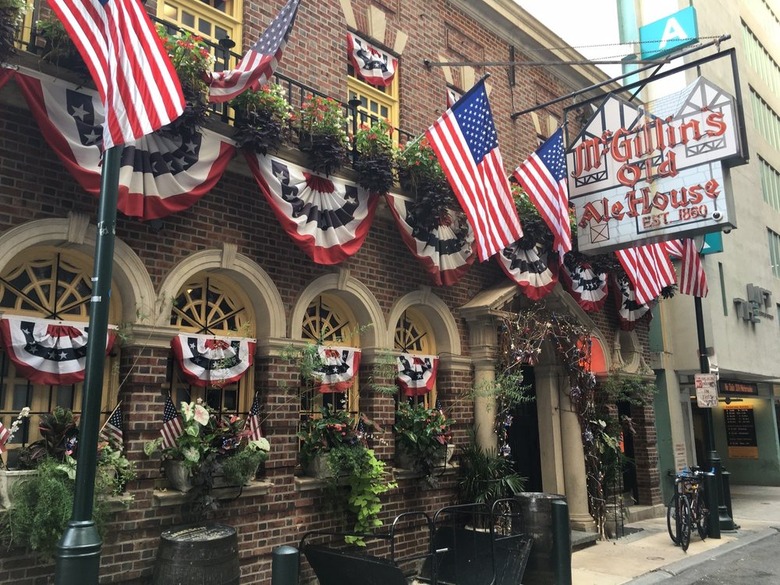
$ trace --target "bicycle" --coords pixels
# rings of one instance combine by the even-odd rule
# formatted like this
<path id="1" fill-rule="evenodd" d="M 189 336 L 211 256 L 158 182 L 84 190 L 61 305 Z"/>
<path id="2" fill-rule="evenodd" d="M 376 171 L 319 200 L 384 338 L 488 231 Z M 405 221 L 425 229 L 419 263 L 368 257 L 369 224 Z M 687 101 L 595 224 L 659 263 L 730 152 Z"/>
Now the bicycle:
<path id="1" fill-rule="evenodd" d="M 685 469 L 675 476 L 675 492 L 667 507 L 667 526 L 670 537 L 674 544 L 682 547 L 683 551 L 687 551 L 694 524 L 700 537 L 703 541 L 708 534 L 709 520 L 709 511 L 706 506 L 704 494 L 703 481 L 704 473 L 700 468 Z"/>

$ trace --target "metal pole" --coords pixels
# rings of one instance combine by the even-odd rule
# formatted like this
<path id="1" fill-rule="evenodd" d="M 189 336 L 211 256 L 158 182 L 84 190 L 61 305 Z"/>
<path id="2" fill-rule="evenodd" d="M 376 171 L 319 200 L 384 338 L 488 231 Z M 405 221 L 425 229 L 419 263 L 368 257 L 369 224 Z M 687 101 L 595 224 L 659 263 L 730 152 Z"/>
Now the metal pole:
<path id="1" fill-rule="evenodd" d="M 97 458 L 97 447 L 108 322 L 108 318 L 113 261 L 119 174 L 122 146 L 109 148 L 104 154 L 98 214 L 89 326 L 89 340 L 87 348 L 85 378 L 83 389 L 73 511 L 71 519 L 58 545 L 55 557 L 55 585 L 97 585 L 102 544 L 92 517 Z"/>
<path id="2" fill-rule="evenodd" d="M 570 529 L 568 505 L 565 500 L 551 500 L 551 515 L 553 534 L 553 548 L 552 552 L 554 581 L 555 585 L 572 585 L 571 558 L 571 534 Z"/>
<path id="3" fill-rule="evenodd" d="M 722 478 L 722 463 L 716 448 L 713 417 L 711 408 L 703 408 L 706 429 L 707 470 L 715 474 L 715 481 L 718 505 L 717 512 L 717 520 L 720 530 L 734 530 L 733 520 L 729 517 L 724 501 Z M 700 297 L 694 297 L 694 302 L 700 365 L 700 373 L 709 373 L 709 361 L 707 357 L 703 319 L 702 301 Z M 711 523 L 716 520 L 715 516 L 711 510 Z"/>

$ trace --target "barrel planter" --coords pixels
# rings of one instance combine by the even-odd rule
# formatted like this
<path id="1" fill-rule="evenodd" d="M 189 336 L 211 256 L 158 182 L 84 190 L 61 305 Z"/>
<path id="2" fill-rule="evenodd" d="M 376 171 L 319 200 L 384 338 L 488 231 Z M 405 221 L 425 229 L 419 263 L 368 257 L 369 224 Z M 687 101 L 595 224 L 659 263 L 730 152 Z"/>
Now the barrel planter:
<path id="1" fill-rule="evenodd" d="M 523 515 L 526 531 L 533 541 L 528 562 L 523 580 L 523 585 L 548 585 L 555 582 L 555 572 L 553 553 L 553 533 L 552 502 L 556 500 L 565 500 L 565 496 L 556 494 L 537 492 L 526 492 L 515 495 L 515 498 L 519 503 Z"/>
<path id="2" fill-rule="evenodd" d="M 173 529 L 162 533 L 151 585 L 238 585 L 240 581 L 240 570 L 237 534 L 234 527 L 213 523 Z"/>

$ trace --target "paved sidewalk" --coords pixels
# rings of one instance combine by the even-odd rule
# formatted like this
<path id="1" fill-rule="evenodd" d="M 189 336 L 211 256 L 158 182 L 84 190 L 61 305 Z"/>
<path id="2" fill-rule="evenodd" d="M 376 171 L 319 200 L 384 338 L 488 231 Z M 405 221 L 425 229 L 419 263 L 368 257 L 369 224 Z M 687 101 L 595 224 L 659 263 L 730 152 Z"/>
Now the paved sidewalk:
<path id="1" fill-rule="evenodd" d="M 619 539 L 608 541 L 597 541 L 595 545 L 573 553 L 572 560 L 572 585 L 618 585 L 631 582 L 635 585 L 648 585 L 661 582 L 691 567 L 731 550 L 770 536 L 780 530 L 780 487 L 733 485 L 731 489 L 734 521 L 741 528 L 732 532 L 723 532 L 719 540 L 709 538 L 703 542 L 694 532 L 687 554 L 674 545 L 668 535 L 665 516 L 625 525 L 639 531 Z"/>

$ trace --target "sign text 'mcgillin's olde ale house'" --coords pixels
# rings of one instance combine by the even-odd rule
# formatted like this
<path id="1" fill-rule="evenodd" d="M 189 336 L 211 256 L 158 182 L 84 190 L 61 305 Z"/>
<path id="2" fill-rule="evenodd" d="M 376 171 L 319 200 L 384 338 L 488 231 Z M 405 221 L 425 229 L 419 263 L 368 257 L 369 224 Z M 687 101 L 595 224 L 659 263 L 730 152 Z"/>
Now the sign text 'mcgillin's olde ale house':
<path id="1" fill-rule="evenodd" d="M 740 133 L 734 97 L 701 76 L 684 90 L 641 106 L 627 102 L 614 96 L 608 96 L 577 137 L 568 141 L 567 166 L 570 198 L 575 207 L 579 250 L 600 253 L 636 245 L 736 227 L 726 161 L 742 159 Z"/>

